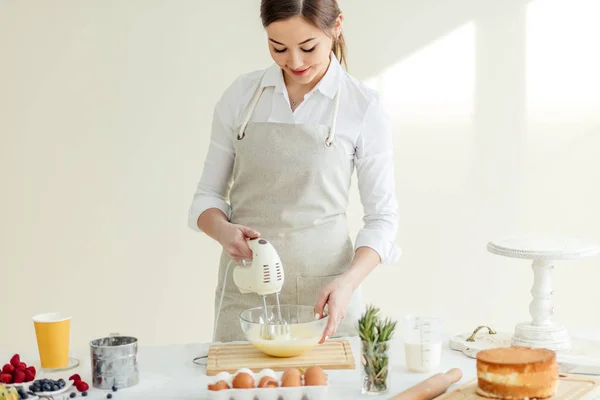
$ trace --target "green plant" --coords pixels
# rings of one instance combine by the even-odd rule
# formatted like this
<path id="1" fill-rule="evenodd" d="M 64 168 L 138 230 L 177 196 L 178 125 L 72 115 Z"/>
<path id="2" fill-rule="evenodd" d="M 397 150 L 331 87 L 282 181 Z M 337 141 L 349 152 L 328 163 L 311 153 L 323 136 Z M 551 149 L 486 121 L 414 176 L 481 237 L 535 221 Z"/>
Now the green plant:
<path id="1" fill-rule="evenodd" d="M 390 341 L 393 337 L 397 322 L 388 318 L 382 319 L 380 316 L 380 309 L 370 304 L 359 320 L 358 325 L 359 335 L 361 339 L 362 358 L 362 362 L 364 370 L 364 381 L 363 390 L 369 392 L 383 392 L 387 391 L 387 383 L 389 363 L 389 353 L 388 355 Z"/>

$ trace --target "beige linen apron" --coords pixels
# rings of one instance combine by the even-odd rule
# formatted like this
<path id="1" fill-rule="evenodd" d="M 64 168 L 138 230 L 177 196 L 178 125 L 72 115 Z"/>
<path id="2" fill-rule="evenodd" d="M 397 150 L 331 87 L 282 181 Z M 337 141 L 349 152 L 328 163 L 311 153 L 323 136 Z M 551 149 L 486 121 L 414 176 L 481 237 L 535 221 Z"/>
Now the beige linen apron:
<path id="1" fill-rule="evenodd" d="M 271 242 L 280 256 L 284 270 L 284 282 L 280 297 L 282 304 L 316 305 L 320 291 L 325 285 L 348 269 L 354 253 L 347 226 L 346 212 L 354 160 L 334 138 L 340 91 L 335 96 L 331 127 L 321 125 L 248 122 L 263 90 L 259 87 L 253 97 L 242 125 L 234 141 L 235 157 L 230 195 L 232 211 L 231 222 L 249 227 Z M 223 342 L 245 340 L 239 321 L 239 315 L 243 310 L 262 305 L 262 297 L 253 293 L 241 294 L 233 280 L 234 261 L 224 276 L 231 257 L 222 251 L 215 301 L 216 316 L 225 278 L 226 284 L 214 340 Z M 346 317 L 342 320 L 334 336 L 357 336 L 357 321 L 363 311 L 362 291 L 360 286 L 355 292 L 348 308 Z"/>

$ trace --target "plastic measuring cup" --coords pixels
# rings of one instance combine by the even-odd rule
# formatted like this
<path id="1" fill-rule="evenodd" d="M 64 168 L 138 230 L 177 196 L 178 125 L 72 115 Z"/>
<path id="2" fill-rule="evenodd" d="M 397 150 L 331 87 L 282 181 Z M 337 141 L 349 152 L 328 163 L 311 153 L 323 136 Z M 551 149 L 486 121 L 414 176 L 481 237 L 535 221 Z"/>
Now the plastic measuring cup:
<path id="1" fill-rule="evenodd" d="M 438 368 L 441 362 L 442 338 L 442 322 L 440 318 L 432 316 L 421 316 L 411 315 L 404 318 L 404 345 L 406 366 L 409 371 L 420 372 L 430 372 Z"/>

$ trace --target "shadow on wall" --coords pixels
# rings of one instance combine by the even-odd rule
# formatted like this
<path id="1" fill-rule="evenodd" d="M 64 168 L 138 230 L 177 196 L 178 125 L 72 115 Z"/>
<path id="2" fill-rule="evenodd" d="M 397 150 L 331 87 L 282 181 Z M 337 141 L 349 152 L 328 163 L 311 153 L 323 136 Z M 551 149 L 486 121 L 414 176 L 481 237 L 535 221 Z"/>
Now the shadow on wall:
<path id="1" fill-rule="evenodd" d="M 522 191 L 525 133 L 525 83 L 526 0 L 494 1 L 465 0 L 447 1 L 380 1 L 369 2 L 369 7 L 358 1 L 342 3 L 346 15 L 351 72 L 380 91 L 395 125 L 396 178 L 401 225 L 398 240 L 405 252 L 398 268 L 377 272 L 396 282 L 404 300 L 411 298 L 417 300 L 386 311 L 398 317 L 405 313 L 422 312 L 441 313 L 448 317 L 450 330 L 467 329 L 478 320 L 503 323 L 496 316 L 502 314 L 506 306 L 490 296 L 501 284 L 499 268 L 485 268 L 501 261 L 488 256 L 484 246 L 492 237 L 519 230 L 523 223 Z M 381 290 L 382 277 L 375 275 L 366 285 L 367 296 L 385 305 L 385 295 L 392 287 Z M 352 211 L 355 230 L 360 226 L 360 209 L 358 197 L 355 192 Z M 451 288 L 470 291 L 467 298 L 453 297 Z M 478 298 L 482 307 L 472 307 L 472 298 Z M 487 282 L 472 288 L 473 281 Z M 522 297 L 526 302 L 527 288 Z M 468 314 L 457 310 L 472 310 Z"/>
<path id="2" fill-rule="evenodd" d="M 589 65 L 600 66 L 600 60 L 588 51 L 594 40 L 591 21 L 584 16 L 599 8 L 590 1 L 517 0 L 501 1 L 372 1 L 368 7 L 358 1 L 341 2 L 346 18 L 350 72 L 379 90 L 394 121 L 397 193 L 400 201 L 401 226 L 398 241 L 405 250 L 400 265 L 406 268 L 376 272 L 367 296 L 383 305 L 390 290 L 399 289 L 402 299 L 417 298 L 422 311 L 451 315 L 454 330 L 484 321 L 510 325 L 513 317 L 501 317 L 509 308 L 526 320 L 532 276 L 518 264 L 487 254 L 484 247 L 489 239 L 517 232 L 556 232 L 600 239 L 600 232 L 587 223 L 588 219 L 600 222 L 594 203 L 600 194 L 584 183 L 600 179 L 600 166 L 591 154 L 599 151 L 598 114 L 592 110 L 600 101 L 593 89 L 600 89 L 600 80 Z M 354 192 L 351 222 L 355 230 L 359 228 L 361 212 L 358 195 Z M 563 22 L 571 34 L 553 35 L 550 28 Z M 461 299 L 449 295 L 449 286 L 458 291 L 467 290 L 471 296 Z M 501 300 L 506 286 L 515 288 L 515 296 L 509 301 Z M 414 311 L 400 306 L 386 311 L 397 316 Z M 395 281 L 395 288 L 381 286 L 386 279 Z M 581 265 L 595 266 L 595 260 L 584 260 Z M 579 78 L 577 72 L 576 64 L 585 66 Z M 559 191 L 561 186 L 578 196 Z M 505 266 L 512 264 L 518 269 L 512 271 Z M 570 211 L 573 203 L 580 212 Z M 473 308 L 474 297 L 480 304 Z"/>

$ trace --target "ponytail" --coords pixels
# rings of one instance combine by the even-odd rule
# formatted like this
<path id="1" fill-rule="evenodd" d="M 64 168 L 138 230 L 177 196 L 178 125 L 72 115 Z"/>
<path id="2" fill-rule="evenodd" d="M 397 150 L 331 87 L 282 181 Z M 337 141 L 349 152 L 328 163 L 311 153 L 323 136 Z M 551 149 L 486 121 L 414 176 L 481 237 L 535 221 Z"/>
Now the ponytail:
<path id="1" fill-rule="evenodd" d="M 347 62 L 347 49 L 343 33 L 340 33 L 339 37 L 333 41 L 333 46 L 332 50 L 336 57 L 345 68 L 348 69 Z"/>

